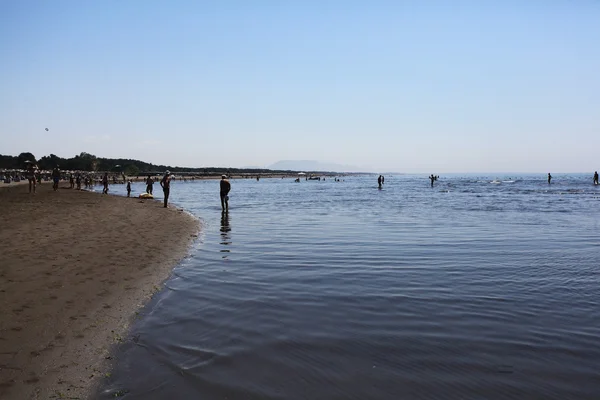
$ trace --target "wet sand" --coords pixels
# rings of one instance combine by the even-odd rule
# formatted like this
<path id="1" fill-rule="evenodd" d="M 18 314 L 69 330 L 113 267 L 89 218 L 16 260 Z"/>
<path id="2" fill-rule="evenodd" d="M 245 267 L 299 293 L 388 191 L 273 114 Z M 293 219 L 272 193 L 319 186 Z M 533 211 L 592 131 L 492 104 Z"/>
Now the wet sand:
<path id="1" fill-rule="evenodd" d="M 177 208 L 164 209 L 160 202 L 119 197 L 61 188 L 69 184 L 62 182 L 60 191 L 53 192 L 51 182 L 39 184 L 36 196 L 28 194 L 27 185 L 0 186 L 0 399 L 87 398 L 100 380 L 108 373 L 111 346 L 125 339 L 129 323 L 135 315 L 137 309 L 157 291 L 176 263 L 187 254 L 191 242 L 198 233 L 200 222 Z"/>

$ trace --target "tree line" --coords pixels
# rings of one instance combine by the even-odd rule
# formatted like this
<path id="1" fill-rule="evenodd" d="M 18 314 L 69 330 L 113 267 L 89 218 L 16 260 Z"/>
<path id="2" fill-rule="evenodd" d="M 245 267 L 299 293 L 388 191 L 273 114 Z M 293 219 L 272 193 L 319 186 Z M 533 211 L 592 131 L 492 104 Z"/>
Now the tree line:
<path id="1" fill-rule="evenodd" d="M 89 153 L 83 152 L 71 158 L 64 158 L 51 154 L 37 159 L 31 152 L 23 152 L 17 156 L 3 155 L 0 154 L 0 169 L 25 169 L 27 161 L 36 163 L 39 169 L 46 170 L 51 170 L 57 166 L 62 170 L 86 171 L 91 172 L 113 172 L 123 173 L 130 176 L 152 173 L 161 173 L 168 170 L 174 173 L 192 173 L 200 175 L 212 175 L 225 173 L 232 174 L 289 173 L 294 173 L 294 171 L 286 170 L 223 168 L 215 167 L 201 168 L 175 167 L 154 164 L 132 159 L 118 159 L 98 157 Z"/>

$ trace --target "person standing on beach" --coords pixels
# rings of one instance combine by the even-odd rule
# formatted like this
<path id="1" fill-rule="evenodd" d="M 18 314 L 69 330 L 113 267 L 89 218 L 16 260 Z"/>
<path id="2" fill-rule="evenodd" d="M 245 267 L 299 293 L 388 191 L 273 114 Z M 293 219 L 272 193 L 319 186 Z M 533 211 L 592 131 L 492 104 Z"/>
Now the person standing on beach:
<path id="1" fill-rule="evenodd" d="M 599 176 L 597 171 L 595 171 L 594 176 L 594 184 L 597 185 L 599 184 Z"/>
<path id="2" fill-rule="evenodd" d="M 550 173 L 548 173 L 548 184 L 551 184 L 551 181 L 552 177 Z"/>
<path id="3" fill-rule="evenodd" d="M 171 178 L 170 171 L 167 170 L 164 176 L 160 182 L 160 184 L 163 190 L 164 196 L 164 208 L 167 208 L 168 199 L 170 192 L 170 186 Z"/>
<path id="4" fill-rule="evenodd" d="M 109 185 L 108 180 L 108 173 L 105 173 L 102 179 L 103 187 L 103 194 L 108 194 L 109 189 L 108 186 Z"/>
<path id="5" fill-rule="evenodd" d="M 60 170 L 58 166 L 57 166 L 53 169 L 52 173 L 53 183 L 53 190 L 56 191 L 58 190 L 60 178 Z"/>
<path id="6" fill-rule="evenodd" d="M 77 190 L 81 190 L 81 175 L 79 172 L 76 177 L 76 186 Z"/>
<path id="7" fill-rule="evenodd" d="M 227 180 L 227 176 L 222 174 L 222 178 L 220 182 L 220 200 L 221 198 L 222 211 L 224 212 L 228 211 L 228 194 L 231 188 L 230 182 Z"/>
<path id="8" fill-rule="evenodd" d="M 128 180 L 127 185 L 127 197 L 130 197 L 131 191 L 131 180 Z"/>
<path id="9" fill-rule="evenodd" d="M 34 194 L 36 193 L 36 165 L 32 163 L 29 163 L 27 167 L 27 177 L 29 184 L 29 193 L 32 193 L 32 189 Z"/>
<path id="10" fill-rule="evenodd" d="M 146 179 L 147 188 L 146 192 L 150 194 L 152 194 L 153 190 L 154 178 L 153 180 L 152 176 L 148 176 L 147 181 Z"/>

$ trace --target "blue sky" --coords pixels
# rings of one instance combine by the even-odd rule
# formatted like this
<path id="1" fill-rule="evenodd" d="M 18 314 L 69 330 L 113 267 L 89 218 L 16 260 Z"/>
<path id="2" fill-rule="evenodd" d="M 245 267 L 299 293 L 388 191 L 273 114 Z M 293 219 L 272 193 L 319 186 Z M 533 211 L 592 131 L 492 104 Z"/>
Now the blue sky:
<path id="1" fill-rule="evenodd" d="M 595 0 L 495 1 L 147 1 L 53 1 L 3 0 L 0 5 L 0 154 L 15 154 L 28 150 L 39 156 L 51 153 L 69 157 L 84 151 L 100 156 L 135 158 L 162 164 L 186 166 L 265 166 L 282 159 L 311 159 L 359 166 L 362 170 L 410 172 L 585 172 L 600 169 L 600 2 Z"/>

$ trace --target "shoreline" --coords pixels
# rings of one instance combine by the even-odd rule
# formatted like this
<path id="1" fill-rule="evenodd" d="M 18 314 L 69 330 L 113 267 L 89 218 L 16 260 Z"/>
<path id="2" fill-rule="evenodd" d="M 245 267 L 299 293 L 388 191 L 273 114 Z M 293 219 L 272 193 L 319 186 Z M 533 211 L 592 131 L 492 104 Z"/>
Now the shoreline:
<path id="1" fill-rule="evenodd" d="M 190 246 L 200 231 L 200 221 L 183 210 L 172 207 L 164 209 L 160 201 L 129 198 L 61 188 L 54 193 L 49 182 L 37 186 L 37 194 L 29 195 L 27 185 L 0 185 L 0 370 L 0 399 L 86 398 L 91 397 L 103 377 L 108 376 L 114 345 L 123 341 L 138 310 L 160 289 L 176 265 L 189 254 Z"/>

